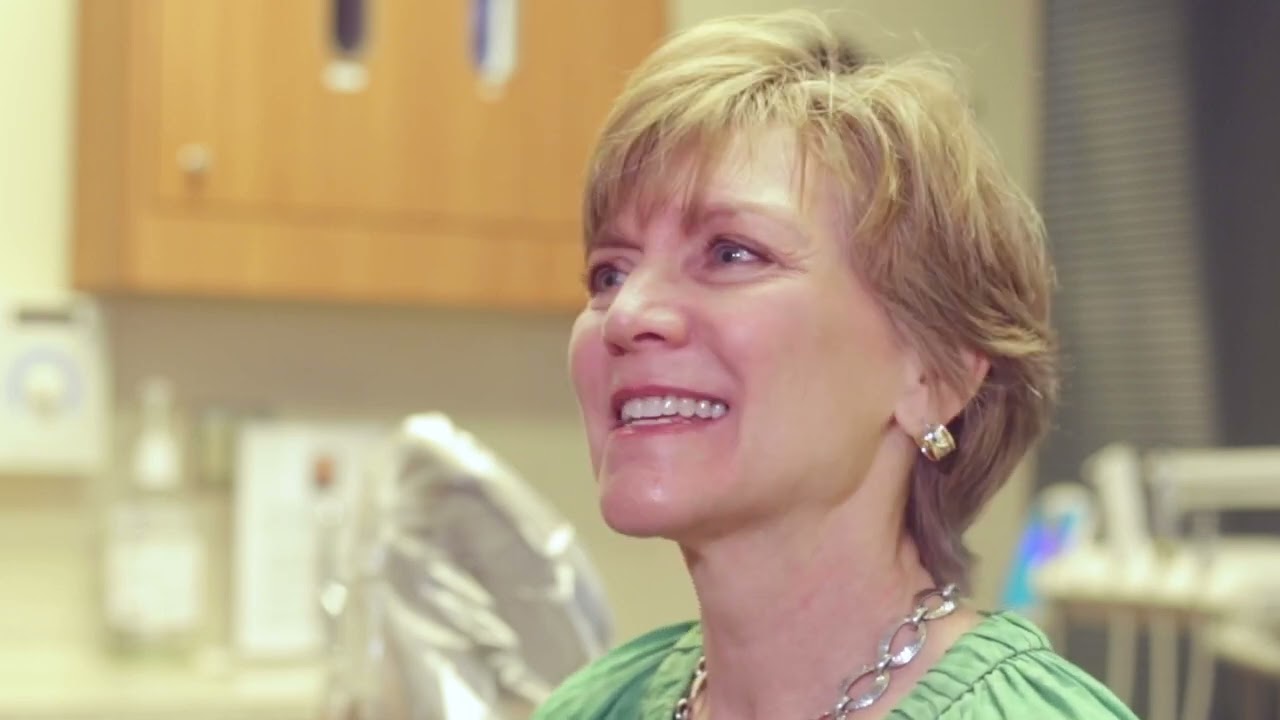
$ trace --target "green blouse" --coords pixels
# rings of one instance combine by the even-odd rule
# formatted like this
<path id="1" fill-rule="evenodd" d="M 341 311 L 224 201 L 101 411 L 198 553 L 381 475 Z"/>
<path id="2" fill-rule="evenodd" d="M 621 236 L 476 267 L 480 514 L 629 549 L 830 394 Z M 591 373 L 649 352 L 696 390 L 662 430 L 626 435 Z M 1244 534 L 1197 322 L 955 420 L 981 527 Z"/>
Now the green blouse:
<path id="1" fill-rule="evenodd" d="M 1073 720 L 1136 720 L 1135 716 L 1101 684 L 1053 651 L 1043 633 L 1027 620 L 1009 612 L 989 614 L 980 624 L 957 640 L 889 715 L 894 720 L 996 720 L 1000 719 Z M 696 623 L 684 623 L 653 631 L 616 649 L 570 677 L 534 715 L 534 720 L 670 720 L 675 704 L 687 688 L 702 648 L 701 626 Z"/>

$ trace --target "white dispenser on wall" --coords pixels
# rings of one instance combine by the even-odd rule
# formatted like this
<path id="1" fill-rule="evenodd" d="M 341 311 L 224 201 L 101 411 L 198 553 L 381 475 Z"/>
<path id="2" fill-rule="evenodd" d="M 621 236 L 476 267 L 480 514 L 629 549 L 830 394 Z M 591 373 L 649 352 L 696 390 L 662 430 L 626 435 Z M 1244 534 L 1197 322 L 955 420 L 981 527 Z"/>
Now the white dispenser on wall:
<path id="1" fill-rule="evenodd" d="M 150 378 L 141 388 L 138 429 L 131 446 L 125 473 L 107 507 L 105 531 L 104 602 L 105 623 L 113 646 L 127 653 L 176 652 L 189 651 L 200 628 L 203 611 L 205 553 L 197 513 L 185 480 L 182 446 L 178 432 L 171 386 L 164 378 Z"/>
<path id="2" fill-rule="evenodd" d="M 101 314 L 94 300 L 80 296 L 56 300 L 36 300 L 0 296 L 0 475 L 15 476 L 65 475 L 75 477 L 90 477 L 100 474 L 105 455 L 108 428 L 106 370 Z"/>

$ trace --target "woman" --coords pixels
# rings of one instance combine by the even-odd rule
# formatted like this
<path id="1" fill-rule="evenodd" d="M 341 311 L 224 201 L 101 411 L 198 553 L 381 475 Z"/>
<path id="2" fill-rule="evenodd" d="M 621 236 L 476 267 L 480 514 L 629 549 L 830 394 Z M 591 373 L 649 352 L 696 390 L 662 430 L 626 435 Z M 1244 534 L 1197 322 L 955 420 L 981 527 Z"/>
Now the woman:
<path id="1" fill-rule="evenodd" d="M 1012 614 L 982 614 L 958 601 L 969 561 L 961 535 L 1044 428 L 1055 389 L 1053 338 L 1047 322 L 1051 277 L 1038 216 L 1000 167 L 947 74 L 927 62 L 863 62 L 814 15 L 790 13 L 707 23 L 669 41 L 637 70 L 607 123 L 592 164 L 584 209 L 589 303 L 575 324 L 569 357 L 607 523 L 622 534 L 673 539 L 682 551 L 699 600 L 701 621 L 658 630 L 617 649 L 568 680 L 538 712 L 538 719 L 1033 718 L 1131 718 L 1115 697 L 1051 651 L 1039 630 Z"/>

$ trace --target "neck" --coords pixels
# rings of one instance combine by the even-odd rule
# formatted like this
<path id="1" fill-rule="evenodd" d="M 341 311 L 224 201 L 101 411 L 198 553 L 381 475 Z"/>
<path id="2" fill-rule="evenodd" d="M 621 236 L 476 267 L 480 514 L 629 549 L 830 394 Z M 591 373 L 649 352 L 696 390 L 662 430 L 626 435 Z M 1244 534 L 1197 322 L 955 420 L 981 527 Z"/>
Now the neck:
<path id="1" fill-rule="evenodd" d="M 933 584 L 902 524 L 902 509 L 887 513 L 884 498 L 859 497 L 876 491 L 871 483 L 862 483 L 862 488 L 836 507 L 787 518 L 785 523 L 738 532 L 683 549 L 700 604 L 709 679 L 704 695 L 716 718 L 751 719 L 817 716 L 832 706 L 841 693 L 840 681 L 873 660 L 884 631 L 912 610 L 914 594 Z"/>

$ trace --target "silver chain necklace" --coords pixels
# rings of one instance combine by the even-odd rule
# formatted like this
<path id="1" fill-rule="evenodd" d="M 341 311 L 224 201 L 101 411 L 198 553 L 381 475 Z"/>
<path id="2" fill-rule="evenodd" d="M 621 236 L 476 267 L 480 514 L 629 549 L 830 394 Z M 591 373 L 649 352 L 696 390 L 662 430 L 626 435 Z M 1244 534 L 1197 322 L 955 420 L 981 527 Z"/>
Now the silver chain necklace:
<path id="1" fill-rule="evenodd" d="M 851 678 L 841 682 L 841 696 L 831 709 L 818 716 L 814 720 L 846 720 L 853 713 L 871 706 L 884 694 L 890 684 L 890 671 L 906 666 L 921 652 L 927 639 L 927 622 L 944 618 L 957 610 L 956 586 L 951 584 L 941 589 L 935 588 L 921 592 L 916 597 L 916 605 L 912 614 L 901 619 L 885 634 L 878 647 L 879 658 L 876 663 L 862 666 Z M 674 707 L 673 720 L 691 720 L 694 702 L 706 686 L 708 676 L 705 655 L 699 659 L 689 687 Z M 905 630 L 915 635 L 914 640 L 894 651 L 893 647 L 900 633 Z M 870 688 L 856 695 L 852 694 L 855 687 L 869 679 Z"/>

